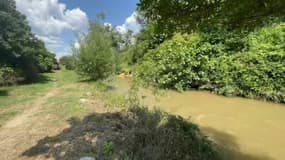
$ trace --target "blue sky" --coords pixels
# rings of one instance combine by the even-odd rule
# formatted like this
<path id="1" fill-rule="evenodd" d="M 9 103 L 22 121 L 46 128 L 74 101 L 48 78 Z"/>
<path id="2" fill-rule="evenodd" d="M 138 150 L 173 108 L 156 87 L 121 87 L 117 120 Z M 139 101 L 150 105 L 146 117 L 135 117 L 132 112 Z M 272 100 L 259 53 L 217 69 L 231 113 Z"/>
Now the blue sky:
<path id="1" fill-rule="evenodd" d="M 60 2 L 67 4 L 67 8 L 70 9 L 80 7 L 80 9 L 86 12 L 88 16 L 89 19 L 93 19 L 96 18 L 96 13 L 103 11 L 106 13 L 106 20 L 104 21 L 110 22 L 114 25 L 120 25 L 124 23 L 125 19 L 131 15 L 134 11 L 136 9 L 136 5 L 138 2 L 138 0 L 60 0 Z"/>
<path id="2" fill-rule="evenodd" d="M 78 32 L 86 31 L 88 27 L 88 21 L 96 19 L 96 14 L 102 11 L 106 14 L 106 18 L 104 21 L 112 24 L 113 27 L 118 26 L 117 29 L 123 33 L 130 29 L 136 32 L 139 32 L 140 27 L 135 18 L 135 11 L 138 0 L 16 0 L 17 8 L 21 13 L 25 14 L 33 32 L 41 39 L 45 42 L 47 48 L 52 52 L 56 53 L 58 57 L 63 55 L 70 54 L 70 47 L 76 39 L 75 34 Z"/>

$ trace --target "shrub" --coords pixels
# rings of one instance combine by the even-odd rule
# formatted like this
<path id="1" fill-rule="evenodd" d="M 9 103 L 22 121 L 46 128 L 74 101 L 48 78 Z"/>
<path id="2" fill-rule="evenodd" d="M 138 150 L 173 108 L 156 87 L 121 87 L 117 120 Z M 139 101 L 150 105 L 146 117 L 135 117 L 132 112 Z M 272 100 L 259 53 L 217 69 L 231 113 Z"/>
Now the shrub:
<path id="1" fill-rule="evenodd" d="M 81 42 L 79 52 L 76 56 L 77 60 L 77 62 L 76 69 L 79 74 L 86 76 L 91 79 L 93 80 L 97 80 L 106 78 L 115 72 L 115 50 L 112 46 L 112 42 L 111 33 L 101 24 L 94 22 L 95 23 L 90 23 L 90 29 L 88 33 L 85 37 Z"/>
<path id="2" fill-rule="evenodd" d="M 74 70 L 76 67 L 76 60 L 74 56 L 68 55 L 69 56 L 64 56 L 59 59 L 60 64 L 64 66 L 66 66 L 64 67 L 68 70 Z"/>
<path id="3" fill-rule="evenodd" d="M 158 85 L 159 87 L 181 89 L 187 89 L 193 87 L 197 87 L 205 84 L 209 81 L 209 77 L 207 76 L 209 59 L 208 51 L 212 52 L 218 48 L 215 48 L 209 43 L 199 46 L 201 41 L 201 36 L 198 34 L 194 34 L 190 35 L 184 34 L 184 35 L 177 33 L 171 40 L 167 40 L 157 48 L 149 52 L 146 56 L 143 62 L 139 68 L 138 76 L 145 79 L 153 85 Z"/>
<path id="4" fill-rule="evenodd" d="M 224 32 L 216 33 L 216 31 L 209 31 L 209 33 L 182 34 L 178 33 L 174 35 L 172 39 L 166 41 L 155 49 L 148 52 L 144 58 L 144 61 L 138 66 L 138 77 L 142 79 L 149 84 L 164 88 L 174 88 L 180 90 L 192 88 L 196 88 L 212 90 L 219 94 L 228 95 L 237 95 L 252 98 L 262 98 L 278 102 L 285 102 L 285 64 L 285 22 L 269 24 L 252 32 L 245 36 L 245 33 L 240 33 L 240 37 L 237 33 L 230 32 L 228 33 Z"/>
<path id="5" fill-rule="evenodd" d="M 18 77 L 16 73 L 13 68 L 9 67 L 0 67 L 0 86 L 14 84 L 16 84 L 18 80 Z"/>
<path id="6" fill-rule="evenodd" d="M 103 151 L 105 155 L 110 156 L 114 153 L 114 146 L 112 142 L 105 142 L 103 146 Z"/>

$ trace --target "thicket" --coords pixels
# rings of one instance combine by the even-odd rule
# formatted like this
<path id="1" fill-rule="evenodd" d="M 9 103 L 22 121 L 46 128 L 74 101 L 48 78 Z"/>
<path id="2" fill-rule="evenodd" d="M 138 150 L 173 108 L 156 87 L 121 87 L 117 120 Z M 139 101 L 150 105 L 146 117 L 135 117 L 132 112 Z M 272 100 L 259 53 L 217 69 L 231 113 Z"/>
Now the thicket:
<path id="1" fill-rule="evenodd" d="M 10 67 L 6 67 L 2 66 L 1 68 L 0 66 L 0 86 L 15 84 L 17 83 L 18 79 L 17 80 L 18 75 L 17 74 L 14 70 L 14 69 Z"/>
<path id="2" fill-rule="evenodd" d="M 35 36 L 31 31 L 31 29 L 26 20 L 25 16 L 16 10 L 15 0 L 1 0 L 0 3 L 0 67 L 1 73 L 5 73 L 9 72 L 9 74 L 2 74 L 0 84 L 4 84 L 11 83 L 11 81 L 16 82 L 20 80 L 24 80 L 28 82 L 34 81 L 37 77 L 39 72 L 48 72 L 57 67 L 56 62 L 55 55 L 51 53 L 45 48 L 44 43 Z"/>
<path id="3" fill-rule="evenodd" d="M 75 70 L 76 66 L 76 60 L 75 56 L 71 55 L 66 55 L 68 56 L 64 56 L 59 59 L 59 63 L 63 66 L 68 70 Z"/>
<path id="4" fill-rule="evenodd" d="M 245 34 L 240 32 L 229 32 L 218 29 L 207 32 L 196 32 L 192 34 L 184 34 L 176 33 L 171 39 L 166 41 L 153 50 L 149 51 L 138 68 L 138 76 L 150 84 L 165 88 L 174 88 L 179 90 L 183 90 L 192 88 L 207 89 L 223 95 L 234 95 L 255 98 L 263 98 L 278 102 L 285 102 L 285 23 L 281 21 L 273 22 L 265 26 Z"/>
<path id="5" fill-rule="evenodd" d="M 141 15 L 145 17 L 146 27 L 139 35 L 137 42 L 133 47 L 140 47 L 139 58 L 132 62 L 138 63 L 137 72 L 137 76 L 146 83 L 158 87 L 185 90 L 194 88 L 199 89 L 206 89 L 221 94 L 229 96 L 241 96 L 253 98 L 260 98 L 278 102 L 285 102 L 285 25 L 284 17 L 285 15 L 283 8 L 285 3 L 280 0 L 275 1 L 271 0 L 259 1 L 253 0 L 236 2 L 232 0 L 220 1 L 201 1 L 187 0 L 177 1 L 171 0 L 166 2 L 161 0 L 156 1 L 146 0 L 141 0 L 138 6 L 138 10 Z M 129 53 L 133 59 L 138 56 L 136 52 Z"/>

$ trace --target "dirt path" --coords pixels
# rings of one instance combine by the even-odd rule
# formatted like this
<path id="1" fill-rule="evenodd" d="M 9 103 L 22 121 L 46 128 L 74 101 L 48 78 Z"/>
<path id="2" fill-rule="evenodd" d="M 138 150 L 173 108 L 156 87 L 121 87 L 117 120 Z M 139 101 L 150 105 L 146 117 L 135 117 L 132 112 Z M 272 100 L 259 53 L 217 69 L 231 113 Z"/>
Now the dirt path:
<path id="1" fill-rule="evenodd" d="M 56 133 L 57 129 L 49 125 L 48 120 L 50 115 L 41 116 L 40 119 L 37 115 L 45 106 L 45 104 L 49 98 L 58 95 L 59 88 L 54 85 L 50 90 L 49 90 L 45 96 L 37 98 L 31 105 L 32 106 L 27 106 L 28 110 L 26 110 L 21 114 L 17 116 L 13 119 L 7 122 L 0 130 L 0 160 L 4 160 L 25 159 L 20 155 L 29 147 L 35 145 L 38 140 L 48 135 Z"/>

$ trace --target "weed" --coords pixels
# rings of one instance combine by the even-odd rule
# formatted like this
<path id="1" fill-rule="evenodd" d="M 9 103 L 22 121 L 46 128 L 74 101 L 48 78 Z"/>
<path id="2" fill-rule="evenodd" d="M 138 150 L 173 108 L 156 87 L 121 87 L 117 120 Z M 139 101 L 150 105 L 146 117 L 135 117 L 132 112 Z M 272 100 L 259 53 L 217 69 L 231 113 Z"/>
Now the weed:
<path id="1" fill-rule="evenodd" d="M 114 152 L 114 146 L 113 142 L 108 141 L 104 143 L 103 148 L 103 153 L 108 156 L 111 156 Z"/>

